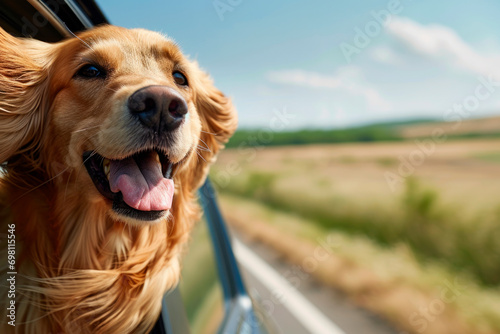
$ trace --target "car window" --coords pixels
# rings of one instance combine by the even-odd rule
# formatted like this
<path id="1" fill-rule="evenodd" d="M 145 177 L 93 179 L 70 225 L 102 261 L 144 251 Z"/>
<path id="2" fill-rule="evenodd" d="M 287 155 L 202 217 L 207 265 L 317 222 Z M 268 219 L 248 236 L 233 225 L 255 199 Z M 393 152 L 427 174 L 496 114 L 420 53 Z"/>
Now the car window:
<path id="1" fill-rule="evenodd" d="M 182 264 L 183 268 L 181 281 L 179 287 L 186 310 L 187 315 L 192 333 L 201 334 L 205 334 L 216 333 L 224 317 L 224 300 L 221 283 L 217 273 L 216 261 L 210 236 L 207 225 L 204 221 L 198 223 L 195 227 L 185 255 Z"/>

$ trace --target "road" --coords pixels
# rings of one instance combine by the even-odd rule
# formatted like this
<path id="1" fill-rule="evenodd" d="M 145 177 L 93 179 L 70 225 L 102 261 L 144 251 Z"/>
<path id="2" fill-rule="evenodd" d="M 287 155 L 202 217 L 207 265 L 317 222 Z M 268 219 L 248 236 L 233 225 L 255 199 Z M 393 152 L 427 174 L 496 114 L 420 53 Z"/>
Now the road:
<path id="1" fill-rule="evenodd" d="M 397 334 L 398 332 L 385 321 L 369 312 L 358 307 L 351 302 L 341 293 L 318 283 L 314 278 L 295 266 L 285 262 L 279 254 L 268 246 L 246 239 L 240 234 L 233 230 L 235 252 L 244 276 L 245 281 L 253 297 L 259 300 L 267 312 L 271 314 L 280 333 L 287 334 Z"/>

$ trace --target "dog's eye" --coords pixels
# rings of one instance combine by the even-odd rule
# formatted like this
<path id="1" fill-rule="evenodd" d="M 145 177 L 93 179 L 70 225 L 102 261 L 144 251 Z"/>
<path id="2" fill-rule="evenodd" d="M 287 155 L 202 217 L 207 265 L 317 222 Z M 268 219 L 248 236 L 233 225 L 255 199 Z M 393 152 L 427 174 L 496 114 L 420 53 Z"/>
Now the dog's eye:
<path id="1" fill-rule="evenodd" d="M 172 73 L 174 80 L 176 84 L 183 86 L 188 86 L 188 82 L 186 77 L 181 72 L 177 71 L 176 71 Z"/>
<path id="2" fill-rule="evenodd" d="M 77 76 L 85 78 L 97 78 L 99 77 L 104 78 L 106 75 L 105 71 L 97 66 L 89 64 L 87 64 L 80 68 L 76 75 Z"/>

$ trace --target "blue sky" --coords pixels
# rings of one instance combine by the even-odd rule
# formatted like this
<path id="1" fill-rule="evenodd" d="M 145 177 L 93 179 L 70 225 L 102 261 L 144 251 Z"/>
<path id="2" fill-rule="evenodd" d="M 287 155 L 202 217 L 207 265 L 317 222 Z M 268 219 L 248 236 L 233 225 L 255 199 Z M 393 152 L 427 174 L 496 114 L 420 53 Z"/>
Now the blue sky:
<path id="1" fill-rule="evenodd" d="M 453 108 L 465 107 L 468 111 L 460 114 L 461 119 L 500 114 L 500 2 L 480 0 L 474 2 L 410 0 L 378 1 L 374 0 L 354 1 L 315 0 L 311 1 L 276 0 L 200 0 L 178 1 L 154 0 L 97 0 L 112 24 L 130 28 L 139 27 L 162 32 L 174 39 L 191 59 L 196 59 L 213 77 L 217 87 L 233 98 L 239 112 L 240 128 L 268 127 L 276 110 L 293 115 L 288 129 L 317 127 L 326 128 L 339 128 L 375 122 L 425 117 L 440 119 L 450 119 Z M 374 13 L 390 13 L 377 21 Z M 482 84 L 488 81 L 495 83 L 498 77 L 499 86 Z"/>

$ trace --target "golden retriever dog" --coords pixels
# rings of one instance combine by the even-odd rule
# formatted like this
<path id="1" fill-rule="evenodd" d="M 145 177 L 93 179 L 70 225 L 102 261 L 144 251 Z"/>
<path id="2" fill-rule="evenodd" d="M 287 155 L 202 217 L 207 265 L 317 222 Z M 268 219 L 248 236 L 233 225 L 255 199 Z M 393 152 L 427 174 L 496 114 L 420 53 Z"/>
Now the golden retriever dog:
<path id="1" fill-rule="evenodd" d="M 220 92 L 196 63 L 187 59 L 173 41 L 157 33 L 139 29 L 130 30 L 113 26 L 103 26 L 82 33 L 77 37 L 53 44 L 27 39 L 14 38 L 0 28 L 0 161 L 3 165 L 0 175 L 0 265 L 2 273 L 0 301 L 3 314 L 0 333 L 148 333 L 160 313 L 162 294 L 177 283 L 180 273 L 179 255 L 193 223 L 201 216 L 195 193 L 206 177 L 208 167 L 235 129 L 237 122 L 232 102 Z"/>

